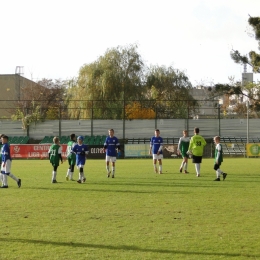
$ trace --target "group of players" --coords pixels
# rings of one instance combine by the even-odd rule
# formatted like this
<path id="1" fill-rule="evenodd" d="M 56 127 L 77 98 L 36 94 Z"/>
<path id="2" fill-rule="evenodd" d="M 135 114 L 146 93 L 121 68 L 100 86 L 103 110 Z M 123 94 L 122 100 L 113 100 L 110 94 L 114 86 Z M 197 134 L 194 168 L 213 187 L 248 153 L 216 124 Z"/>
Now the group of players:
<path id="1" fill-rule="evenodd" d="M 186 129 L 183 131 L 183 135 L 179 140 L 177 151 L 178 154 L 182 156 L 183 160 L 180 167 L 180 172 L 188 173 L 188 160 L 189 156 L 192 156 L 192 162 L 195 164 L 196 176 L 200 178 L 200 166 L 206 141 L 199 133 L 199 128 L 195 127 L 194 130 L 194 135 L 190 138 L 188 137 Z M 76 134 L 70 134 L 70 140 L 67 145 L 67 157 L 69 165 L 66 176 L 66 180 L 73 180 L 74 169 L 76 165 L 79 170 L 79 177 L 77 181 L 79 183 L 84 183 L 86 179 L 84 172 L 84 168 L 88 151 L 88 145 L 83 143 L 84 140 L 83 136 L 78 136 L 76 140 Z M 0 137 L 2 142 L 1 155 L 1 170 L 0 179 L 2 183 L 1 188 L 8 188 L 8 183 L 7 178 L 8 176 L 17 182 L 18 187 L 21 188 L 21 180 L 11 173 L 11 163 L 12 161 L 10 151 L 10 147 L 8 143 L 8 136 L 2 134 Z M 114 134 L 114 130 L 110 128 L 104 144 L 104 148 L 106 155 L 106 165 L 107 177 L 115 178 L 115 165 L 117 152 L 120 152 L 120 144 L 117 137 Z M 163 139 L 160 135 L 159 129 L 155 129 L 155 135 L 150 140 L 150 149 L 149 153 L 153 156 L 153 164 L 155 173 L 162 174 L 163 144 Z M 50 162 L 53 167 L 51 183 L 57 183 L 56 179 L 59 162 L 63 163 L 62 152 L 59 139 L 58 137 L 53 137 L 53 143 L 48 152 Z M 227 174 L 220 169 L 220 166 L 223 161 L 222 145 L 220 143 L 220 136 L 214 136 L 215 150 L 215 159 L 214 168 L 217 177 L 214 181 L 220 181 L 220 176 L 222 175 L 224 181 L 227 175 Z M 157 167 L 157 161 L 158 163 L 158 170 Z"/>
<path id="2" fill-rule="evenodd" d="M 89 151 L 88 149 L 88 145 L 83 143 L 84 139 L 83 136 L 78 136 L 76 140 L 76 134 L 70 134 L 70 140 L 67 145 L 67 157 L 69 165 L 66 176 L 66 180 L 73 180 L 74 169 L 76 165 L 79 171 L 79 177 L 77 181 L 79 183 L 85 183 L 86 179 L 84 172 L 84 167 L 86 162 L 86 158 Z M 115 176 L 115 166 L 117 151 L 120 151 L 120 145 L 118 139 L 114 135 L 114 130 L 109 128 L 108 133 L 109 135 L 107 136 L 104 144 L 104 148 L 106 155 L 106 163 L 107 177 L 110 177 L 111 174 L 113 179 Z M 59 162 L 63 163 L 62 152 L 61 146 L 59 144 L 59 138 L 54 136 L 53 143 L 48 152 L 49 156 L 49 160 L 53 167 L 52 176 L 52 183 L 57 183 L 56 179 L 58 166 L 59 166 Z M 112 166 L 110 169 L 110 163 L 111 162 Z"/>
<path id="3" fill-rule="evenodd" d="M 178 154 L 182 155 L 183 160 L 180 167 L 180 172 L 188 173 L 187 169 L 188 165 L 188 160 L 189 156 L 192 156 L 192 161 L 195 165 L 196 175 L 198 177 L 200 177 L 200 165 L 202 162 L 202 158 L 204 150 L 205 145 L 206 147 L 206 142 L 204 138 L 199 134 L 199 128 L 195 127 L 197 128 L 194 128 L 194 137 L 193 135 L 190 139 L 187 134 L 187 130 L 183 130 L 183 137 L 180 138 L 179 141 L 177 150 Z M 223 153 L 222 146 L 220 143 L 220 139 L 219 135 L 214 137 L 215 149 L 215 158 L 214 169 L 216 172 L 216 177 L 215 181 L 220 181 L 220 176 L 222 175 L 224 181 L 227 176 L 227 173 L 223 172 L 220 168 L 221 163 L 222 165 L 223 159 Z"/>

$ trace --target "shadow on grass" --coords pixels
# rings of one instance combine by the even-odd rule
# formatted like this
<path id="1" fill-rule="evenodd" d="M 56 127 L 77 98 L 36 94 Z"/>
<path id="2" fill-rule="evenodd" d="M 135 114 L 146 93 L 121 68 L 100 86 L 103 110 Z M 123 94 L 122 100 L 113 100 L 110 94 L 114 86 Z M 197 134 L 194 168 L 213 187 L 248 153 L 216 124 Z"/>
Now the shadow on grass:
<path id="1" fill-rule="evenodd" d="M 213 256 L 234 257 L 238 257 L 238 256 L 258 258 L 260 257 L 260 254 L 248 254 L 232 253 L 204 252 L 197 252 L 191 251 L 191 252 L 179 250 L 157 249 L 148 249 L 135 246 L 119 245 L 121 246 L 106 245 L 94 244 L 84 243 L 62 242 L 51 241 L 39 240 L 30 239 L 12 238 L 0 237 L 1 241 L 3 241 L 13 243 L 23 243 L 27 244 L 27 243 L 43 245 L 60 246 L 70 247 L 91 248 L 97 249 L 114 250 L 125 250 L 141 252 L 167 254 L 172 254 L 195 255 Z"/>

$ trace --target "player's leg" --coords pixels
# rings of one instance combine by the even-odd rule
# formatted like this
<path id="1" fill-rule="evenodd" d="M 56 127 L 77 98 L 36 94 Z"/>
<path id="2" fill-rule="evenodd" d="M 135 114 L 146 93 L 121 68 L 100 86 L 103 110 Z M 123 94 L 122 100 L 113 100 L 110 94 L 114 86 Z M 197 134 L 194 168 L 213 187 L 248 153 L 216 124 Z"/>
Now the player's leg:
<path id="1" fill-rule="evenodd" d="M 71 158 L 68 158 L 69 167 L 67 171 L 66 178 L 67 182 L 70 178 L 71 172 Z"/>
<path id="2" fill-rule="evenodd" d="M 72 164 L 70 167 L 70 174 L 69 179 L 72 180 L 73 180 L 73 176 L 74 172 L 75 164 Z"/>
<path id="3" fill-rule="evenodd" d="M 158 173 L 157 167 L 156 163 L 157 165 L 157 154 L 153 154 L 153 162 L 154 172 L 157 173 Z"/>
<path id="4" fill-rule="evenodd" d="M 188 173 L 188 169 L 187 171 L 188 167 L 188 158 L 186 155 L 184 158 L 184 173 Z"/>
<path id="5" fill-rule="evenodd" d="M 116 177 L 115 176 L 115 167 L 116 157 L 112 157 L 112 178 Z"/>
<path id="6" fill-rule="evenodd" d="M 53 165 L 52 179 L 52 183 L 57 183 L 56 176 L 57 178 L 57 170 L 58 166 Z"/>
<path id="7" fill-rule="evenodd" d="M 110 156 L 107 156 L 106 154 L 106 166 L 107 176 L 109 179 L 110 175 L 111 172 L 109 168 L 110 160 Z"/>
<path id="8" fill-rule="evenodd" d="M 158 160 L 159 168 L 159 174 L 162 174 L 162 159 L 160 156 Z"/>
<path id="9" fill-rule="evenodd" d="M 17 182 L 18 187 L 20 188 L 21 186 L 21 179 L 17 178 L 16 176 L 11 173 L 11 160 L 7 160 L 6 163 L 5 171 L 6 175 L 7 175 Z"/>
<path id="10" fill-rule="evenodd" d="M 86 182 L 86 178 L 84 172 L 84 165 L 82 165 L 82 182 Z"/>

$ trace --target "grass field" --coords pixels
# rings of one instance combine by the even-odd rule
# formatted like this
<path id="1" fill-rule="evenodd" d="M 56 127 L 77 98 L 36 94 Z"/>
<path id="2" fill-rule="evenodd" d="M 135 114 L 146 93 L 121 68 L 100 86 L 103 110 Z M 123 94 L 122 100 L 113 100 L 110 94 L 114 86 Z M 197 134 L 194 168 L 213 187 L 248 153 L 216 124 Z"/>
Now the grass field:
<path id="1" fill-rule="evenodd" d="M 213 159 L 203 159 L 200 178 L 196 177 L 193 163 L 189 163 L 189 174 L 179 174 L 180 159 L 163 159 L 163 175 L 153 173 L 152 159 L 118 160 L 116 164 L 116 178 L 106 178 L 105 160 L 88 160 L 85 170 L 87 182 L 79 185 L 76 181 L 65 181 L 67 161 L 58 168 L 57 184 L 51 184 L 52 167 L 47 160 L 13 160 L 12 172 L 23 180 L 20 190 L 14 181 L 9 178 L 9 188 L 0 190 L 2 204 L 1 208 L 0 259 L 119 259 L 250 259 L 260 259 L 260 159 L 233 158 L 224 160 L 222 169 L 228 173 L 226 181 L 214 182 Z M 74 179 L 78 177 L 77 170 Z"/>

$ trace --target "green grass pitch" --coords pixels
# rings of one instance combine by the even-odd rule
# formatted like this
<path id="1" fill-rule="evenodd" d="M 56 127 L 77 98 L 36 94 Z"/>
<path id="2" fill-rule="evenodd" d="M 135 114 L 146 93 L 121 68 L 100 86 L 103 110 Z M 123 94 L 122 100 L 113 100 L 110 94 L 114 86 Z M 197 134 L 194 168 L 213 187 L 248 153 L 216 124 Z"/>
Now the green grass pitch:
<path id="1" fill-rule="evenodd" d="M 9 189 L 0 189 L 1 207 L 0 259 L 60 259 L 173 259 L 260 259 L 260 159 L 225 158 L 221 169 L 228 173 L 226 181 L 214 182 L 213 159 L 203 159 L 200 178 L 196 177 L 194 165 L 189 161 L 189 174 L 179 174 L 180 159 L 163 159 L 163 175 L 154 174 L 153 170 L 152 159 L 134 159 L 116 160 L 116 175 L 114 179 L 106 177 L 105 160 L 88 160 L 84 170 L 88 181 L 80 185 L 75 181 L 66 181 L 65 177 L 68 166 L 67 161 L 58 167 L 57 184 L 51 184 L 52 168 L 48 160 L 13 160 L 12 173 L 22 179 L 22 187 L 19 189 L 14 181 L 9 178 Z M 77 169 L 73 179 L 78 177 Z"/>

